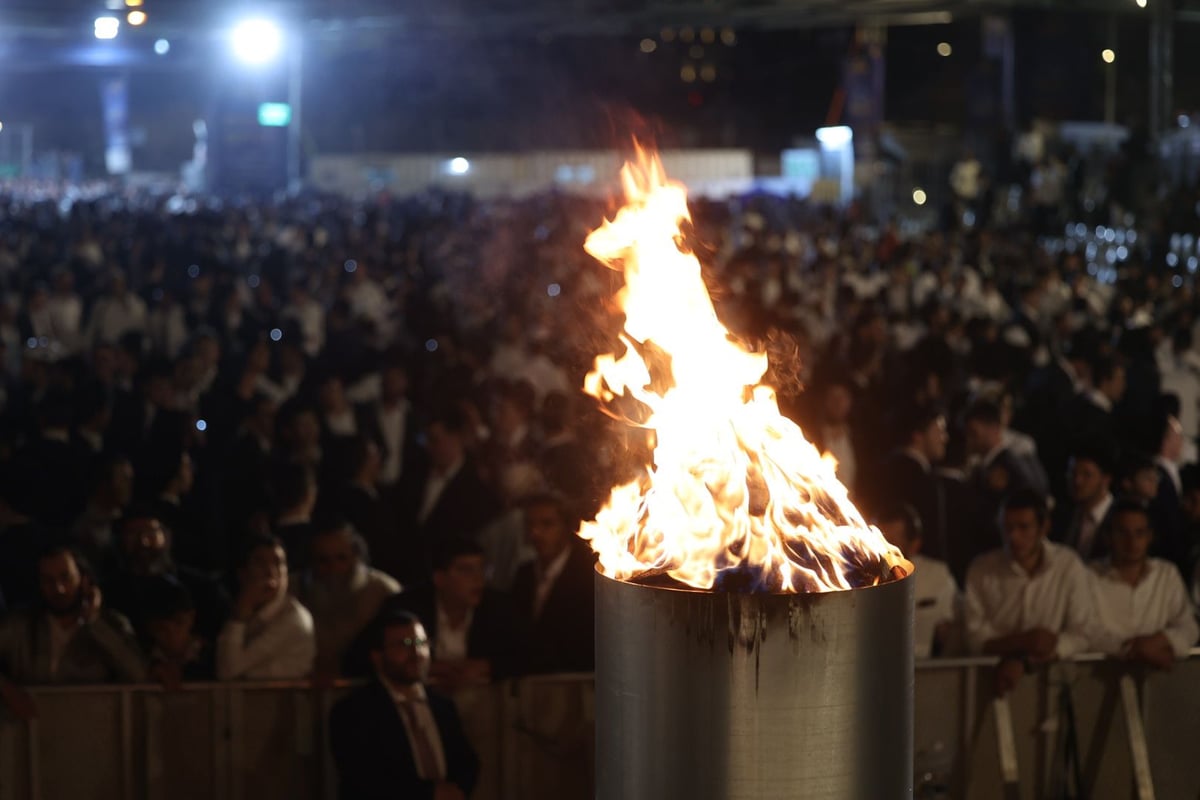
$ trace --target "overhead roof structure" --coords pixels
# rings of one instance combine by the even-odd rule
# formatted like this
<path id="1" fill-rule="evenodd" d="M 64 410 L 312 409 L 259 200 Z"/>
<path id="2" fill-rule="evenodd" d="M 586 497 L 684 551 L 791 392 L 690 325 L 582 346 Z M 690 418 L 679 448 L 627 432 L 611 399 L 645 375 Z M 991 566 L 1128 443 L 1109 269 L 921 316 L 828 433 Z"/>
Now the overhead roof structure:
<path id="1" fill-rule="evenodd" d="M 310 32 L 333 36 L 369 29 L 419 36 L 444 34 L 474 36 L 647 35 L 665 26 L 714 25 L 764 29 L 815 27 L 863 22 L 886 25 L 944 23 L 955 17 L 979 15 L 1018 7 L 1098 13 L 1139 13 L 1134 0 L 649 0 L 383 0 L 301 0 L 273 5 L 197 0 L 144 0 L 149 19 L 145 30 L 164 36 L 199 36 L 216 34 L 235 19 L 253 13 L 289 20 Z M 56 38 L 90 35 L 94 18 L 107 12 L 104 0 L 10 0 L 0 7 L 0 35 L 31 35 Z M 1200 19 L 1200 0 L 1188 0 L 1178 5 L 1177 18 Z M 116 14 L 124 7 L 118 0 L 107 0 L 117 5 Z"/>

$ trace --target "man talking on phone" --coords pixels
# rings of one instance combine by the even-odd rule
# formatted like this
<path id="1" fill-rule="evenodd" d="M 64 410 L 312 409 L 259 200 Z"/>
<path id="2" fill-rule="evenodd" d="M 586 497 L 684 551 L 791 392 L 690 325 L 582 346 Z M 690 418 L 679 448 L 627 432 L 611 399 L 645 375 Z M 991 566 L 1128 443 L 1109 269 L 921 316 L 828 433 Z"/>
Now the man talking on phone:
<path id="1" fill-rule="evenodd" d="M 28 719 L 36 715 L 34 704 L 22 686 L 56 684 L 85 684 L 115 682 L 139 682 L 145 679 L 145 664 L 129 623 L 122 615 L 104 607 L 102 595 L 82 557 L 70 547 L 52 546 L 43 551 L 38 558 L 39 605 L 35 608 L 9 614 L 0 625 L 0 701 L 19 718 Z"/>

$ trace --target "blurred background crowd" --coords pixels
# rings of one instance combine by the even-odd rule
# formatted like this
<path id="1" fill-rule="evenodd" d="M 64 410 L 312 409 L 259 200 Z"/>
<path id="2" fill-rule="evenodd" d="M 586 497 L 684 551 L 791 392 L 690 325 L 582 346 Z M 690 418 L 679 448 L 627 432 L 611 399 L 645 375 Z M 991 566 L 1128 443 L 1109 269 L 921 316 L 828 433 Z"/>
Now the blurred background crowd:
<path id="1" fill-rule="evenodd" d="M 448 688 L 533 672 L 591 671 L 592 558 L 573 532 L 648 458 L 643 436 L 608 417 L 579 390 L 596 354 L 610 351 L 621 320 L 611 300 L 622 279 L 585 255 L 582 241 L 614 206 L 562 194 L 485 201 L 443 191 L 360 203 L 310 194 L 279 202 L 190 202 L 99 183 L 79 189 L 25 181 L 0 190 L 0 585 L 8 613 L 0 627 L 0 662 L 15 683 L 315 677 L 322 682 L 369 672 L 363 631 L 381 610 L 411 610 L 430 632 L 434 683 Z M 1041 187 L 1054 164 L 1027 172 L 1023 206 L 1010 208 L 1006 193 L 963 190 L 966 159 L 941 224 L 922 228 L 870 222 L 854 204 L 844 210 L 767 194 L 694 201 L 691 240 L 723 322 L 752 347 L 769 351 L 782 409 L 835 459 L 853 500 L 909 555 L 941 560 L 957 594 L 975 558 L 1002 546 L 1006 504 L 1044 503 L 1051 537 L 1087 561 L 1107 555 L 1113 504 L 1137 502 L 1154 530 L 1149 553 L 1168 561 L 1195 597 L 1200 540 L 1200 351 L 1195 347 L 1200 303 L 1172 218 L 1195 221 L 1193 197 L 1166 196 L 1138 227 L 1099 211 L 1085 225 L 1069 212 L 1083 204 L 1060 179 L 1051 205 Z M 919 655 L 955 651 L 944 626 L 962 616 L 954 599 L 918 642 Z M 91 624 L 85 647 L 68 626 L 40 628 L 44 615 Z M 4 683 L 10 708 L 21 699 Z"/>

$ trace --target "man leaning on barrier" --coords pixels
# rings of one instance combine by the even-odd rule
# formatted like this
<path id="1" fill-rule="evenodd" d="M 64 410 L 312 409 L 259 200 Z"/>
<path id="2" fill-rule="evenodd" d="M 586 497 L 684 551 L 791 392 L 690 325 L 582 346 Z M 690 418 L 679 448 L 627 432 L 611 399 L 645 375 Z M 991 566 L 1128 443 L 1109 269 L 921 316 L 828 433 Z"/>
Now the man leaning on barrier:
<path id="1" fill-rule="evenodd" d="M 1105 651 L 1127 662 L 1144 664 L 1161 669 L 1171 669 L 1175 660 L 1185 658 L 1198 636 L 1197 622 L 1182 579 L 1175 565 L 1163 559 L 1147 557 L 1155 536 L 1148 505 L 1135 499 L 1122 499 L 1113 506 L 1108 534 L 1111 556 L 1093 564 L 1093 589 L 1100 622 L 1109 638 Z"/>
<path id="2" fill-rule="evenodd" d="M 104 607 L 102 594 L 81 555 L 67 546 L 50 546 L 42 552 L 37 561 L 40 602 L 34 609 L 10 613 L 0 624 L 0 699 L 11 712 L 26 720 L 37 714 L 33 701 L 21 686 L 55 684 L 86 684 L 116 682 L 139 682 L 145 679 L 145 665 L 129 622 L 119 614 Z"/>
<path id="3" fill-rule="evenodd" d="M 417 616 L 401 610 L 387 610 L 372 624 L 370 658 L 375 671 L 374 678 L 339 701 L 332 710 L 329 722 L 330 745 L 338 774 L 340 800 L 383 800 L 387 798 L 419 798 L 430 800 L 465 800 L 478 781 L 479 759 L 467 739 L 453 702 L 424 687 L 430 664 L 430 643 Z"/>
<path id="4" fill-rule="evenodd" d="M 1010 690 L 1030 666 L 1072 656 L 1095 648 L 1106 639 L 1096 619 L 1087 569 L 1070 548 L 1047 541 L 1049 522 L 1045 500 L 1033 491 L 1014 492 L 1006 502 L 1003 519 L 1004 547 L 979 556 L 971 565 L 967 576 L 965 598 L 966 636 L 970 651 L 1003 658 L 997 670 L 997 691 L 1002 694 Z"/>

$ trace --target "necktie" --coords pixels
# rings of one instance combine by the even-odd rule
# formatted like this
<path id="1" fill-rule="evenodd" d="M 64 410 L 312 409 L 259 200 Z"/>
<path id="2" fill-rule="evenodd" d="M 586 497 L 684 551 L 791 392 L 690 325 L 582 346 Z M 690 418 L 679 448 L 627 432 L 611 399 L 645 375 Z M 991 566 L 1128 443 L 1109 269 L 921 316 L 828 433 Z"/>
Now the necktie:
<path id="1" fill-rule="evenodd" d="M 1076 546 L 1080 556 L 1086 561 L 1090 555 L 1093 548 L 1097 526 L 1093 518 L 1090 514 L 1084 513 L 1080 521 L 1078 531 L 1078 539 Z"/>
<path id="2" fill-rule="evenodd" d="M 416 707 L 418 701 L 401 702 L 398 706 L 408 725 L 410 740 L 417 768 L 418 775 L 425 780 L 439 781 L 443 779 L 444 775 L 439 767 L 433 745 L 425 728 L 421 723 Z"/>

